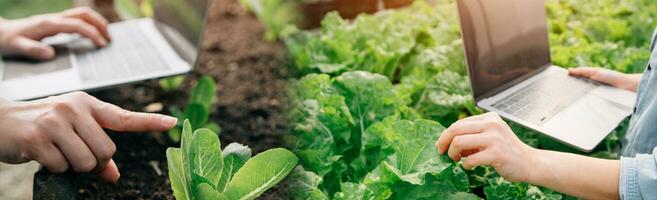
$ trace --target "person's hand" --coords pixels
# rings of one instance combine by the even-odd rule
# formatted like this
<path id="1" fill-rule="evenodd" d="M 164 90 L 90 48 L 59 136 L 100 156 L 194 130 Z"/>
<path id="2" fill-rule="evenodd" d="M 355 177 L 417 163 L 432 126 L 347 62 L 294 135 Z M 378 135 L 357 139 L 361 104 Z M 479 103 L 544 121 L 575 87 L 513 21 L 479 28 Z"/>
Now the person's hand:
<path id="1" fill-rule="evenodd" d="M 641 78 L 641 74 L 626 74 L 619 72 L 607 69 L 602 68 L 584 67 L 580 67 L 576 68 L 572 68 L 568 69 L 570 75 L 575 76 L 587 78 L 596 81 L 615 87 L 628 90 L 634 91 L 636 92 Z"/>
<path id="2" fill-rule="evenodd" d="M 456 161 L 460 161 L 462 157 L 466 157 L 462 164 L 464 168 L 469 170 L 477 166 L 488 165 L 492 166 L 501 176 L 510 181 L 517 182 L 525 181 L 529 178 L 532 167 L 532 161 L 535 149 L 525 144 L 513 133 L 511 129 L 499 115 L 492 112 L 485 114 L 466 118 L 458 121 L 453 124 L 442 133 L 436 144 L 436 148 L 440 154 L 447 152 L 450 158 Z"/>
<path id="3" fill-rule="evenodd" d="M 93 41 L 95 45 L 102 47 L 106 46 L 111 39 L 107 29 L 108 23 L 101 15 L 89 8 L 83 7 L 79 7 L 57 13 L 34 16 L 28 18 L 13 20 L 0 20 L 0 52 L 4 54 L 15 55 L 21 55 L 40 60 L 46 60 L 54 58 L 55 52 L 53 48 L 40 42 L 43 38 L 61 33 L 76 33 Z"/>
<path id="4" fill-rule="evenodd" d="M 111 182 L 116 182 L 120 176 L 117 167 L 112 158 L 116 150 L 116 146 L 104 131 L 103 128 L 119 131 L 164 131 L 176 125 L 176 118 L 158 114 L 138 113 L 124 110 L 114 105 L 103 102 L 83 92 L 76 92 L 28 102 L 0 102 L 0 161 L 16 164 L 34 160 L 40 163 L 53 172 L 66 172 L 69 168 L 77 172 L 94 172 L 99 174 L 102 179 Z"/>

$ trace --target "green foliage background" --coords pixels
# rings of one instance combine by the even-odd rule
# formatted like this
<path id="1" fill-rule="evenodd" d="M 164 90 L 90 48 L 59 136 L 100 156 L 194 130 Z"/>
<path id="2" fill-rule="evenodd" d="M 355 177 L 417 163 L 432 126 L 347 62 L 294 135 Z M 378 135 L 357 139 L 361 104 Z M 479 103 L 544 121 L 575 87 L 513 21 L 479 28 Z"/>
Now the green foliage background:
<path id="1" fill-rule="evenodd" d="M 292 120 L 294 129 L 290 134 L 292 147 L 299 156 L 305 171 L 291 177 L 304 177 L 307 188 L 295 188 L 292 194 L 299 199 L 345 198 L 350 199 L 399 199 L 401 194 L 415 194 L 404 198 L 454 197 L 469 198 L 467 194 L 473 192 L 488 199 L 565 199 L 572 198 L 547 189 L 523 183 L 510 183 L 499 176 L 489 166 L 463 172 L 458 162 L 447 168 L 400 170 L 409 168 L 393 156 L 408 149 L 390 148 L 397 143 L 419 145 L 423 142 L 405 140 L 403 134 L 420 135 L 410 129 L 393 128 L 405 120 L 430 119 L 446 126 L 461 118 L 481 113 L 474 105 L 470 95 L 454 0 L 436 0 L 433 7 L 421 1 L 406 9 L 379 12 L 373 15 L 362 15 L 352 21 L 344 20 L 334 13 L 325 17 L 319 30 L 304 31 L 288 28 L 282 31 L 282 38 L 291 55 L 292 67 L 300 79 L 292 88 L 293 103 Z M 650 39 L 656 23 L 657 5 L 648 0 L 627 1 L 621 0 L 549 0 L 547 4 L 549 31 L 553 63 L 564 67 L 593 66 L 609 68 L 628 73 L 637 73 L 642 71 L 649 56 Z M 626 120 L 591 153 L 581 152 L 515 124 L 509 123 L 515 133 L 526 143 L 534 147 L 589 155 L 604 158 L 619 158 L 619 142 L 628 127 Z M 419 160 L 434 164 L 450 161 Z M 461 182 L 467 182 L 468 188 L 459 187 Z M 354 73 L 361 77 L 352 80 Z M 403 165 L 391 165 L 395 161 Z"/>
<path id="2" fill-rule="evenodd" d="M 26 17 L 31 15 L 38 14 L 54 12 L 62 11 L 72 6 L 72 0 L 0 0 L 0 17 L 11 19 Z"/>

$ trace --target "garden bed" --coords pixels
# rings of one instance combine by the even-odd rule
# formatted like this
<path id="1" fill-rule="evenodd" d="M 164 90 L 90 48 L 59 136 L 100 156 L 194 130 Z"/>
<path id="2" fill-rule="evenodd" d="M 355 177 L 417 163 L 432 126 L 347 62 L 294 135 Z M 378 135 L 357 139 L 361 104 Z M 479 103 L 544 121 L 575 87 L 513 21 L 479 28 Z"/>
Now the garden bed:
<path id="1" fill-rule="evenodd" d="M 284 139 L 299 158 L 299 166 L 279 188 L 290 190 L 287 196 L 281 196 L 284 190 L 274 189 L 263 195 L 263 199 L 371 199 L 372 195 L 382 194 L 393 199 L 422 191 L 424 196 L 463 199 L 572 199 L 549 189 L 523 183 L 510 183 L 487 166 L 465 171 L 460 164 L 437 154 L 433 148 L 438 132 L 458 119 L 483 112 L 475 108 L 470 95 L 456 13 L 452 0 L 440 0 L 416 3 L 408 8 L 371 15 L 362 15 L 353 21 L 334 12 L 324 16 L 319 30 L 303 31 L 282 26 L 295 20 L 284 15 L 291 8 L 283 5 L 269 5 L 272 10 L 252 9 L 259 6 L 249 6 L 270 30 L 266 35 L 262 24 L 238 4 L 238 0 L 217 0 L 211 11 L 206 39 L 202 49 L 200 67 L 187 77 L 180 89 L 166 92 L 154 81 L 93 93 L 100 98 L 132 110 L 162 112 L 166 114 L 169 106 L 183 107 L 192 86 L 201 75 L 208 75 L 217 80 L 216 103 L 211 109 L 210 121 L 219 123 L 223 130 L 221 137 L 224 146 L 230 142 L 238 142 L 251 146 L 256 153 L 274 147 L 283 146 Z M 648 54 L 649 33 L 642 33 L 643 27 L 622 23 L 628 21 L 639 21 L 646 24 L 645 17 L 628 11 L 632 8 L 651 5 L 645 0 L 611 9 L 610 3 L 598 5 L 592 0 L 586 3 L 553 0 L 547 4 L 549 30 L 554 63 L 560 66 L 602 66 L 625 72 L 640 72 Z M 172 199 L 166 164 L 165 148 L 178 145 L 159 133 L 131 134 L 110 133 L 119 148 L 115 158 L 123 175 L 118 184 L 107 184 L 92 175 L 71 174 L 54 176 L 38 174 L 36 186 L 59 186 L 77 198 L 92 199 Z M 511 127 L 522 141 L 535 148 L 570 152 L 610 159 L 618 158 L 619 142 L 627 126 L 626 121 L 590 154 L 578 151 L 512 123 Z M 172 165 L 173 172 L 187 176 L 173 176 L 177 195 L 181 194 L 181 182 L 189 184 L 182 192 L 190 196 L 188 191 L 204 193 L 188 170 L 191 165 Z M 409 157 L 402 152 L 421 153 L 423 159 L 405 163 L 397 162 L 398 156 Z M 284 49 L 280 43 L 266 43 L 263 36 L 270 40 L 280 39 L 288 46 Z M 294 73 L 288 73 L 284 57 L 288 57 Z M 432 169 L 418 169 L 423 163 L 431 163 Z M 286 94 L 288 78 L 296 79 Z M 40 190 L 42 194 L 60 194 L 52 190 Z M 402 171 L 420 179 L 406 179 Z M 607 35 L 610 29 L 623 31 Z M 577 10 L 572 18 L 566 11 Z M 286 122 L 287 110 L 291 115 L 290 122 Z M 66 199 L 62 196 L 49 199 Z"/>
<path id="2" fill-rule="evenodd" d="M 285 51 L 279 43 L 268 43 L 263 40 L 264 29 L 258 20 L 245 10 L 237 0 L 216 0 L 214 6 L 210 11 L 199 66 L 187 76 L 181 88 L 173 91 L 163 91 L 157 81 L 148 81 L 143 83 L 94 92 L 93 95 L 103 100 L 134 111 L 146 111 L 147 107 L 159 104 L 163 105 L 162 113 L 168 114 L 167 107 L 173 105 L 183 107 L 191 86 L 201 74 L 213 77 L 217 83 L 217 100 L 212 109 L 209 121 L 216 122 L 222 127 L 221 140 L 224 146 L 231 142 L 237 142 L 250 146 L 255 154 L 270 148 L 282 146 L 282 134 L 286 133 L 286 121 L 285 89 L 287 73 L 283 60 Z M 72 181 L 76 190 L 72 191 L 78 199 L 173 199 L 167 172 L 166 148 L 179 145 L 168 140 L 166 136 L 159 133 L 121 133 L 107 132 L 117 145 L 117 152 L 114 158 L 121 173 L 121 179 L 115 184 L 105 183 L 93 175 L 79 174 L 57 175 L 71 177 L 59 179 L 59 183 Z M 39 190 L 35 190 L 35 198 L 39 197 L 39 192 L 53 192 L 47 187 L 60 186 L 57 181 L 39 185 L 52 174 L 37 174 L 35 185 Z M 49 199 L 60 199 L 67 196 L 54 197 Z"/>

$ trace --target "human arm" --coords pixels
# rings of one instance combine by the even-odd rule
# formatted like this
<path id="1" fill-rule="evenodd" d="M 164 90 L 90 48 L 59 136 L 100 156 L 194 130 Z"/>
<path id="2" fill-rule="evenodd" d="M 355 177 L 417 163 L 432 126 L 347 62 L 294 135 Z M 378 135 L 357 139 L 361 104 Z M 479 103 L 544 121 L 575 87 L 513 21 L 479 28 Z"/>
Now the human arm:
<path id="1" fill-rule="evenodd" d="M 584 67 L 579 67 L 577 68 L 571 68 L 568 70 L 570 75 L 582 77 L 586 78 L 607 84 L 611 86 L 632 91 L 636 92 L 642 76 L 642 74 L 626 74 L 619 72 L 607 69 L 602 68 Z"/>
<path id="2" fill-rule="evenodd" d="M 108 22 L 101 15 L 90 9 L 85 7 L 80 7 L 71 9 L 58 13 L 39 15 L 21 19 L 12 20 L 0 19 L 0 53 L 11 55 L 21 55 L 36 59 L 43 60 L 53 59 L 55 53 L 53 48 L 40 42 L 43 38 L 61 33 L 76 33 L 91 40 L 96 45 L 103 48 L 111 39 L 107 28 Z"/>
<path id="3" fill-rule="evenodd" d="M 76 92 L 33 101 L 21 102 L 15 102 L 4 100 L 0 100 L 0 161 L 17 164 L 33 160 L 37 161 L 53 172 L 63 172 L 69 169 L 79 172 L 95 172 L 106 181 L 113 182 L 117 181 L 120 175 L 116 165 L 112 159 L 116 149 L 115 145 L 104 131 L 103 127 L 118 131 L 164 131 L 176 125 L 176 118 L 155 114 L 140 113 L 124 110 L 114 105 L 103 102 L 83 92 Z"/>
<path id="4" fill-rule="evenodd" d="M 463 162 L 464 168 L 471 169 L 477 166 L 488 165 L 494 167 L 497 172 L 507 180 L 515 182 L 525 182 L 550 188 L 559 192 L 586 199 L 619 199 L 620 160 L 608 160 L 588 157 L 567 153 L 535 149 L 523 143 L 517 137 L 499 115 L 492 113 L 485 114 L 466 118 L 455 123 L 443 132 L 436 144 L 439 153 L 448 153 L 449 157 L 457 161 L 463 157 L 467 157 Z"/>

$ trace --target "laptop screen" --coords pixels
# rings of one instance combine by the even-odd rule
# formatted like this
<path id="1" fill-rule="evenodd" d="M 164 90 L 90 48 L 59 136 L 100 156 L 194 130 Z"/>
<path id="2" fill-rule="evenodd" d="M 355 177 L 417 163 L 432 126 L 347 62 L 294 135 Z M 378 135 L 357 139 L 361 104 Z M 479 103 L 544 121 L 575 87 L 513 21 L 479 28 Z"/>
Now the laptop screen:
<path id="1" fill-rule="evenodd" d="M 548 37 L 547 32 L 547 21 L 544 0 L 458 0 L 457 2 L 468 69 L 474 96 L 476 100 L 492 95 L 539 71 L 551 63 Z"/>
<path id="2" fill-rule="evenodd" d="M 204 28 L 208 10 L 211 5 L 211 0 L 155 0 L 153 3 L 154 16 L 157 27 L 167 40 L 182 58 L 192 64 L 195 62 L 204 32 Z"/>

